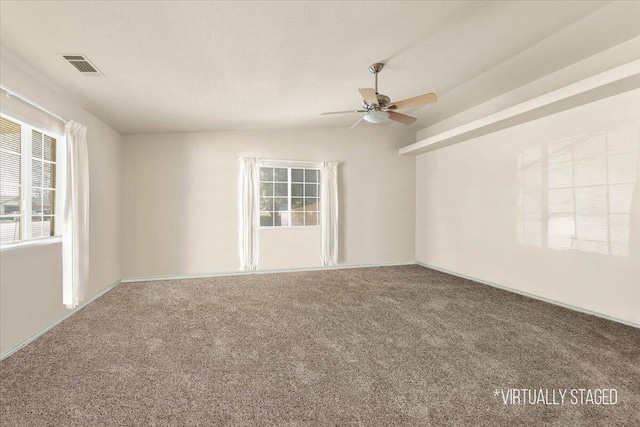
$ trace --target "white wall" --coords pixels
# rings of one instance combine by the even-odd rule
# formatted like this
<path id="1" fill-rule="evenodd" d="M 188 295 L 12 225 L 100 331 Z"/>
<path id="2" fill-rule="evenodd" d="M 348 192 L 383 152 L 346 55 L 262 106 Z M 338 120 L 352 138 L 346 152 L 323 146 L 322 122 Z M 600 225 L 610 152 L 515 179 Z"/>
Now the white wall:
<path id="1" fill-rule="evenodd" d="M 123 274 L 124 278 L 201 274 L 239 271 L 238 235 L 239 215 L 239 158 L 246 156 L 270 159 L 288 159 L 313 161 L 334 160 L 342 162 L 339 171 L 340 188 L 340 264 L 349 265 L 414 262 L 414 231 L 415 159 L 397 156 L 397 149 L 413 140 L 413 135 L 399 125 L 393 124 L 386 126 L 362 126 L 351 131 L 342 128 L 314 129 L 132 135 L 125 137 L 124 172 Z M 320 265 L 320 228 L 305 229 L 270 229 L 260 231 L 260 270 L 290 268 L 315 267 Z"/>
<path id="2" fill-rule="evenodd" d="M 2 84 L 38 103 L 62 117 L 75 120 L 88 127 L 88 141 L 91 201 L 90 210 L 90 272 L 89 297 L 98 293 L 121 278 L 121 215 L 120 211 L 121 193 L 122 136 L 69 99 L 61 92 L 42 80 L 32 71 L 9 53 L 3 50 L 0 59 L 0 80 Z M 61 243 L 56 243 L 43 247 L 30 247 L 0 253 L 0 353 L 8 350 L 68 313 L 62 303 Z"/>
<path id="3" fill-rule="evenodd" d="M 640 90 L 633 90 L 540 119 L 418 156 L 416 170 L 416 260 L 422 263 L 636 324 L 640 322 Z"/>

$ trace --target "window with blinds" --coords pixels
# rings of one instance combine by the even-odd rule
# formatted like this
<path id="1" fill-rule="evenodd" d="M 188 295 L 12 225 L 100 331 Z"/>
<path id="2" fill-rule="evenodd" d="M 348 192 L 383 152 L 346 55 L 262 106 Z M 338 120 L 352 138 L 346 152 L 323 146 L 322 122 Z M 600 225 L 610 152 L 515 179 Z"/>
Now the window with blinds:
<path id="1" fill-rule="evenodd" d="M 54 236 L 56 232 L 56 185 L 58 140 L 54 136 L 15 119 L 2 116 L 0 120 L 0 244 L 9 244 L 31 239 Z"/>
<path id="2" fill-rule="evenodd" d="M 22 237 L 21 228 L 22 211 L 21 207 L 22 181 L 22 139 L 20 124 L 11 121 L 0 116 L 0 243 L 19 241 Z"/>

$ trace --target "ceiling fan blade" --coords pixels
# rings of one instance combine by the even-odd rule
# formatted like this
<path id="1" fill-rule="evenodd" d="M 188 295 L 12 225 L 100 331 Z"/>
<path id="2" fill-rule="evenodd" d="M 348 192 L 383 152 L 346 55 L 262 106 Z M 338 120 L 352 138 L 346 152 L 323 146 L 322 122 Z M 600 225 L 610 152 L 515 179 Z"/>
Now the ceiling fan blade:
<path id="1" fill-rule="evenodd" d="M 371 88 L 360 88 L 358 89 L 364 100 L 368 105 L 374 105 L 378 106 L 378 100 L 377 98 L 375 89 Z"/>
<path id="2" fill-rule="evenodd" d="M 435 93 L 426 94 L 410 98 L 400 101 L 392 103 L 389 107 L 390 108 L 401 109 L 405 108 L 418 107 L 431 103 L 437 102 L 438 98 Z"/>
<path id="3" fill-rule="evenodd" d="M 367 112 L 367 110 L 349 110 L 348 111 L 344 111 L 328 112 L 324 112 L 320 114 L 322 115 L 336 114 L 351 113 L 360 113 Z"/>
<path id="4" fill-rule="evenodd" d="M 350 127 L 350 131 L 351 130 L 354 128 L 364 120 L 364 116 L 358 120 L 355 124 Z"/>
<path id="5" fill-rule="evenodd" d="M 389 119 L 403 124 L 409 125 L 414 123 L 417 119 L 413 117 L 403 114 L 392 111 L 389 111 Z"/>

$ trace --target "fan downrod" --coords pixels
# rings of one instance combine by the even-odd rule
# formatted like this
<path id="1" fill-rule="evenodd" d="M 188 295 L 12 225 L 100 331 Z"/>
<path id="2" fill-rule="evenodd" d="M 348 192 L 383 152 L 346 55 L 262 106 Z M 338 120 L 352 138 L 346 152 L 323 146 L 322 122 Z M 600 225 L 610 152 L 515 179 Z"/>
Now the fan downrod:
<path id="1" fill-rule="evenodd" d="M 374 63 L 369 67 L 369 71 L 373 74 L 374 74 L 375 80 L 375 91 L 377 95 L 378 93 L 378 73 L 383 69 L 384 65 L 383 63 Z"/>

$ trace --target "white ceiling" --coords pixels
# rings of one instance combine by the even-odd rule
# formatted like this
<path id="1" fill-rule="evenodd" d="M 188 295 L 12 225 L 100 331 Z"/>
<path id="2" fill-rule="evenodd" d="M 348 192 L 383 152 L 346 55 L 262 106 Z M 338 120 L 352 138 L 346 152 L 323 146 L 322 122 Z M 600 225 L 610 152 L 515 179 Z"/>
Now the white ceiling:
<path id="1" fill-rule="evenodd" d="M 359 108 L 361 100 L 356 88 L 373 86 L 373 78 L 367 69 L 372 62 L 387 62 L 379 81 L 379 91 L 396 100 L 434 91 L 444 100 L 459 87 L 605 6 L 608 2 L 585 1 L 569 2 L 476 2 L 354 2 L 196 2 L 184 1 L 162 2 L 61 2 L 1 1 L 0 6 L 0 41 L 3 47 L 70 94 L 71 98 L 122 133 L 189 131 L 320 126 L 347 126 L 359 119 L 357 115 L 320 116 L 321 112 Z M 428 106 L 407 112 L 419 118 L 416 129 L 511 89 L 508 82 L 494 81 L 476 87 L 474 96 Z M 62 53 L 84 53 L 106 76 L 99 78 L 82 76 L 57 54 Z M 536 70 L 519 70 L 521 81 L 535 79 Z"/>

